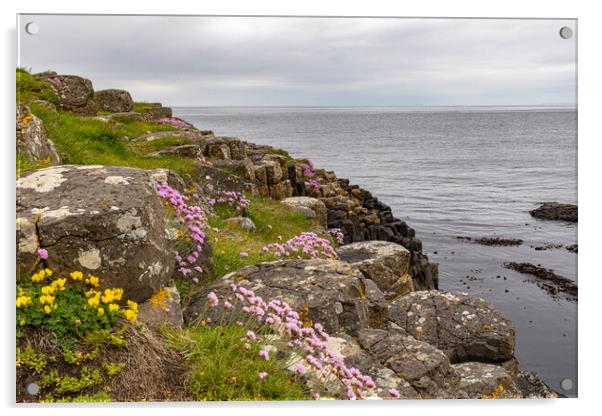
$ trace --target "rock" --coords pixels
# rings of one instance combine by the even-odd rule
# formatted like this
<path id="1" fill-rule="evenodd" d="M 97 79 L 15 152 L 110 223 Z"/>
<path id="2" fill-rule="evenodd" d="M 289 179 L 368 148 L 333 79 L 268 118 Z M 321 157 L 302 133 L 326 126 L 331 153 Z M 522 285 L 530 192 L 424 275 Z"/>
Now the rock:
<path id="1" fill-rule="evenodd" d="M 288 205 L 295 208 L 307 209 L 311 210 L 314 214 L 318 221 L 319 225 L 325 228 L 327 224 L 327 211 L 326 207 L 323 202 L 318 199 L 310 197 L 289 197 L 291 198 L 286 198 L 281 201 L 283 204 Z"/>
<path id="2" fill-rule="evenodd" d="M 117 89 L 107 89 L 94 92 L 94 99 L 99 109 L 113 113 L 128 112 L 132 111 L 133 103 L 133 99 L 128 91 Z"/>
<path id="3" fill-rule="evenodd" d="M 86 116 L 94 116 L 98 113 L 94 99 L 94 92 L 92 84 L 90 80 L 78 76 L 68 75 L 58 75 L 52 72 L 44 72 L 46 73 L 35 74 L 34 79 L 47 81 L 51 84 L 60 100 L 60 107 L 65 110 L 70 111 L 76 114 Z"/>
<path id="4" fill-rule="evenodd" d="M 251 182 L 255 182 L 255 170 L 253 165 L 250 159 L 246 158 L 241 160 L 218 160 L 213 163 L 214 167 L 224 170 L 229 173 L 240 177 L 247 181 Z"/>
<path id="5" fill-rule="evenodd" d="M 139 305 L 138 321 L 143 323 L 152 328 L 163 327 L 169 327 L 182 328 L 183 324 L 183 320 L 180 296 L 175 286 L 161 288 L 157 291 L 146 301 Z"/>
<path id="6" fill-rule="evenodd" d="M 514 324 L 481 299 L 473 298 L 463 293 L 451 293 L 435 291 L 419 291 L 394 299 L 390 304 L 390 320 L 419 340 L 427 342 L 446 353 L 452 363 L 468 361 L 501 362 L 513 357 L 515 342 L 515 329 Z"/>
<path id="7" fill-rule="evenodd" d="M 256 266 L 249 266 L 227 275 L 211 284 L 203 291 L 192 296 L 184 312 L 185 319 L 190 322 L 198 317 L 205 307 L 207 293 L 214 290 L 219 297 L 231 295 L 230 283 L 237 284 L 253 291 L 266 300 L 277 299 L 284 301 L 304 316 L 308 321 L 321 323 L 329 333 L 340 332 L 355 334 L 360 328 L 381 326 L 386 320 L 386 303 L 383 295 L 371 281 L 364 279 L 361 273 L 346 263 L 334 260 L 315 260 L 290 260 L 262 263 Z"/>
<path id="8" fill-rule="evenodd" d="M 392 397 L 389 392 L 390 389 L 397 389 L 400 393 L 400 399 L 421 399 L 420 394 L 404 379 L 398 376 L 395 372 L 376 361 L 369 353 L 362 349 L 358 343 L 347 334 L 339 333 L 341 334 L 331 334 L 327 342 L 328 349 L 342 357 L 347 368 L 356 368 L 362 372 L 362 374 L 370 376 L 374 381 L 376 386 L 373 390 L 373 394 L 368 397 L 378 397 L 382 399 L 391 399 Z"/>
<path id="9" fill-rule="evenodd" d="M 207 149 L 206 156 L 213 159 L 226 159 L 242 160 L 247 158 L 246 147 L 240 139 L 231 137 L 214 137 L 207 140 Z"/>
<path id="10" fill-rule="evenodd" d="M 144 142 L 149 142 L 161 139 L 168 138 L 180 138 L 189 140 L 194 142 L 201 147 L 204 152 L 205 148 L 205 144 L 201 139 L 200 133 L 193 131 L 175 130 L 173 131 L 163 131 L 146 134 L 142 136 L 137 137 L 132 140 L 133 143 Z"/>
<path id="11" fill-rule="evenodd" d="M 422 398 L 452 398 L 456 397 L 460 379 L 452 367 L 448 358 L 445 354 L 428 343 L 417 340 L 401 331 L 373 329 L 361 329 L 358 334 L 359 344 L 382 364 L 392 370 L 400 377 L 404 379 L 419 393 Z"/>
<path id="12" fill-rule="evenodd" d="M 538 279 L 538 286 L 545 290 L 553 297 L 557 297 L 560 292 L 567 294 L 570 300 L 577 301 L 578 297 L 578 287 L 576 283 L 565 277 L 556 274 L 553 270 L 534 265 L 530 263 L 525 263 L 507 262 L 502 265 L 506 268 L 522 273 L 533 275 Z"/>
<path id="13" fill-rule="evenodd" d="M 174 155 L 186 158 L 191 158 L 195 159 L 202 155 L 202 149 L 200 145 L 194 144 L 187 145 L 183 145 L 164 148 L 160 150 L 146 154 L 144 157 L 155 157 L 165 155 Z"/>
<path id="14" fill-rule="evenodd" d="M 256 227 L 253 221 L 249 218 L 245 217 L 239 217 L 241 216 L 237 217 L 229 218 L 224 221 L 226 224 L 230 224 L 234 225 L 244 231 L 251 232 L 252 232 L 256 231 Z"/>
<path id="15" fill-rule="evenodd" d="M 48 250 L 49 256 L 44 265 L 63 275 L 75 270 L 101 277 L 102 287 L 123 287 L 126 298 L 143 301 L 168 282 L 173 273 L 175 261 L 172 248 L 166 237 L 165 209 L 155 192 L 152 172 L 124 167 L 63 165 L 34 171 L 17 179 L 17 270 L 31 270 L 38 259 L 37 252 L 38 245 Z"/>
<path id="16" fill-rule="evenodd" d="M 554 202 L 546 202 L 539 207 L 529 212 L 533 217 L 548 220 L 556 220 L 572 222 L 578 222 L 578 209 L 577 205 L 571 204 L 565 204 Z"/>
<path id="17" fill-rule="evenodd" d="M 282 170 L 279 163 L 276 161 L 267 160 L 262 162 L 265 167 L 267 176 L 267 181 L 268 185 L 279 184 L 283 178 Z"/>
<path id="18" fill-rule="evenodd" d="M 536 374 L 532 372 L 519 372 L 518 377 L 517 385 L 521 392 L 524 398 L 534 399 L 551 398 L 558 398 L 559 394 L 553 390 L 541 380 L 541 378 Z"/>
<path id="19" fill-rule="evenodd" d="M 254 183 L 249 182 L 237 176 L 228 173 L 220 169 L 207 165 L 200 165 L 195 175 L 198 179 L 199 191 L 208 195 L 215 196 L 219 196 L 223 193 L 229 191 L 239 192 L 244 194 L 247 193 L 256 196 L 258 193 L 257 188 Z"/>
<path id="20" fill-rule="evenodd" d="M 482 398 L 487 395 L 492 395 L 495 391 L 501 392 L 502 397 L 507 398 L 521 398 L 522 396 L 511 376 L 503 367 L 497 365 L 477 362 L 466 362 L 452 365 L 453 368 L 460 377 L 460 383 L 459 390 L 469 398 L 474 399 Z"/>
<path id="21" fill-rule="evenodd" d="M 409 274 L 410 268 L 410 252 L 401 245 L 384 241 L 364 241 L 341 246 L 337 251 L 340 260 L 348 262 L 361 271 L 365 277 L 372 280 L 383 291 L 392 291 L 400 295 L 414 291 L 413 283 Z"/>
<path id="22" fill-rule="evenodd" d="M 32 163 L 39 163 L 58 164 L 62 161 L 53 142 L 46 137 L 42 120 L 32 114 L 30 110 L 26 105 L 18 104 L 16 114 L 16 139 L 17 149 L 26 160 Z"/>
<path id="23" fill-rule="evenodd" d="M 173 113 L 171 107 L 163 107 L 161 103 L 148 103 L 146 105 L 145 112 L 150 119 L 156 120 L 164 118 L 168 118 L 172 117 Z"/>

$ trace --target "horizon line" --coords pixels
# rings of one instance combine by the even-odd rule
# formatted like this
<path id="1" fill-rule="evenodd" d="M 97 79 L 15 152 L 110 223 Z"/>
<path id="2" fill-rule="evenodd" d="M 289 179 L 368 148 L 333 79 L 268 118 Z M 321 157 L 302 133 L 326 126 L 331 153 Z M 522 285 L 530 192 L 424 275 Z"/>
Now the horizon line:
<path id="1" fill-rule="evenodd" d="M 203 105 L 181 104 L 168 104 L 172 107 L 190 107 L 221 108 L 235 107 L 240 108 L 463 108 L 472 107 L 479 108 L 488 107 L 492 108 L 497 107 L 526 107 L 530 108 L 541 107 L 572 108 L 578 108 L 578 104 L 515 104 L 511 105 L 505 104 L 487 104 L 465 105 L 348 105 L 344 106 L 340 105 Z"/>

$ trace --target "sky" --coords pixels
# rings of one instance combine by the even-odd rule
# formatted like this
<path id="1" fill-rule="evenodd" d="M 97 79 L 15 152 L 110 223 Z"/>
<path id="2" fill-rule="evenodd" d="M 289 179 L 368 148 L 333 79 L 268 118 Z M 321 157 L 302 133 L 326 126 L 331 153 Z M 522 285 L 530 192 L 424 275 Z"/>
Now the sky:
<path id="1" fill-rule="evenodd" d="M 559 36 L 560 27 L 570 26 L 576 34 L 576 20 L 346 18 L 313 18 L 153 16 L 97 16 L 21 15 L 19 29 L 19 65 L 36 72 L 52 69 L 61 74 L 75 74 L 91 79 L 95 89 L 116 88 L 129 90 L 135 101 L 158 101 L 171 106 L 377 106 L 576 105 L 576 35 L 567 40 Z M 28 21 L 37 23 L 40 31 L 33 36 L 23 30 Z"/>

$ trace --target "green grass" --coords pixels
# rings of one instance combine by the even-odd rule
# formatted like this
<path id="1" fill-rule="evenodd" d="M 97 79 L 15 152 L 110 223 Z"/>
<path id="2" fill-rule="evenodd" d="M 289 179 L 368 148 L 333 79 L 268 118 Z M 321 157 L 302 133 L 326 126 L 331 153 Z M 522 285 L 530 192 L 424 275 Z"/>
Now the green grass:
<path id="1" fill-rule="evenodd" d="M 212 246 L 215 271 L 215 278 L 219 277 L 245 266 L 255 264 L 260 262 L 278 260 L 272 253 L 262 253 L 261 249 L 267 244 L 277 242 L 278 236 L 282 236 L 282 241 L 286 241 L 292 237 L 306 231 L 316 230 L 317 225 L 313 220 L 306 218 L 304 214 L 297 212 L 280 202 L 266 199 L 253 198 L 250 205 L 246 210 L 246 214 L 255 224 L 257 228 L 255 232 L 247 232 L 240 229 L 235 225 L 227 224 L 224 219 L 234 216 L 234 210 L 224 207 L 217 207 L 218 218 L 210 218 L 209 221 L 212 226 L 221 229 L 218 233 L 209 231 L 209 240 Z M 249 257 L 241 257 L 239 252 L 247 252 Z M 325 234 L 323 238 L 329 238 Z"/>
<path id="2" fill-rule="evenodd" d="M 84 165 L 97 164 L 119 166 L 127 166 L 145 169 L 162 168 L 169 168 L 182 175 L 191 174 L 196 171 L 196 164 L 193 160 L 179 157 L 175 155 L 167 155 L 151 158 L 144 158 L 145 150 L 139 148 L 128 140 L 142 135 L 159 131 L 170 131 L 175 130 L 173 126 L 144 121 L 130 120 L 126 123 L 100 120 L 93 118 L 79 116 L 66 112 L 58 112 L 41 105 L 31 104 L 31 111 L 43 121 L 48 138 L 54 142 L 65 164 L 79 164 Z M 157 143 L 151 146 L 171 145 L 171 142 L 167 141 Z M 21 171 L 25 171 L 28 166 L 23 164 Z"/>
<path id="3" fill-rule="evenodd" d="M 253 400 L 303 400 L 309 398 L 309 391 L 293 375 L 286 370 L 284 361 L 277 359 L 273 353 L 268 362 L 258 355 L 262 345 L 253 343 L 250 350 L 245 350 L 243 346 L 247 328 L 235 326 L 204 326 L 200 325 L 183 330 L 163 330 L 164 335 L 172 347 L 183 352 L 190 371 L 190 389 L 195 399 L 200 401 Z M 266 372 L 267 376 L 262 381 L 258 376 L 260 372 Z"/>
<path id="4" fill-rule="evenodd" d="M 42 99 L 58 105 L 60 99 L 52 92 L 50 83 L 45 81 L 37 81 L 27 70 L 20 68 L 16 68 L 16 99 L 17 103 L 28 103 L 32 101 Z"/>
<path id="5" fill-rule="evenodd" d="M 146 112 L 148 105 L 148 103 L 144 102 L 134 102 L 132 111 L 140 113 L 142 113 Z"/>

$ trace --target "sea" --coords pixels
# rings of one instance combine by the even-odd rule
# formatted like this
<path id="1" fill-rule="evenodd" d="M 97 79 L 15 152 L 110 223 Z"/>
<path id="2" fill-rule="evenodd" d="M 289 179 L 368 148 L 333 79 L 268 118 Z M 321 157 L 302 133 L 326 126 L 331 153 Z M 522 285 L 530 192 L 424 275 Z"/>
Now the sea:
<path id="1" fill-rule="evenodd" d="M 564 247 L 577 243 L 577 224 L 534 219 L 528 212 L 546 201 L 577 203 L 577 110 L 573 107 L 514 107 L 398 107 L 370 108 L 198 107 L 176 107 L 173 113 L 202 129 L 209 129 L 221 136 L 234 136 L 252 142 L 286 149 L 293 157 L 310 159 L 316 167 L 335 171 L 337 175 L 365 188 L 391 207 L 394 215 L 414 228 L 430 260 L 439 264 L 440 290 L 461 291 L 485 299 L 513 321 L 516 327 L 516 356 L 523 370 L 536 372 L 554 389 L 569 397 L 577 396 L 577 303 L 561 296 L 554 298 L 536 284 L 535 278 L 503 268 L 505 261 L 528 262 L 553 270 L 558 274 L 577 282 L 577 255 Z M 523 245 L 513 247 L 485 246 L 457 237 L 498 237 L 522 239 Z M 534 250 L 545 245 L 556 246 L 545 250 Z"/>

